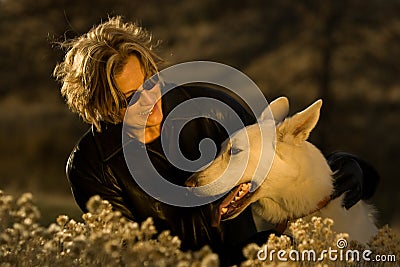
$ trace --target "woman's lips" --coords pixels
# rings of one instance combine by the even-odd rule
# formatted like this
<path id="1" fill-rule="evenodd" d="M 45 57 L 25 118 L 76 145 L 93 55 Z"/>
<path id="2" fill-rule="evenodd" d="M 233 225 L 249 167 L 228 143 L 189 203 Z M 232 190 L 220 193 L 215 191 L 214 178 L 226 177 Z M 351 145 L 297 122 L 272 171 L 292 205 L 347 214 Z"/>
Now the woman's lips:
<path id="1" fill-rule="evenodd" d="M 138 114 L 142 116 L 146 116 L 151 115 L 154 111 L 155 113 L 155 111 L 157 107 L 157 105 L 154 105 L 154 106 L 146 110 L 139 112 Z"/>
<path id="2" fill-rule="evenodd" d="M 150 109 L 145 111 L 139 112 L 139 115 L 144 116 L 151 115 L 153 111 L 153 109 Z"/>

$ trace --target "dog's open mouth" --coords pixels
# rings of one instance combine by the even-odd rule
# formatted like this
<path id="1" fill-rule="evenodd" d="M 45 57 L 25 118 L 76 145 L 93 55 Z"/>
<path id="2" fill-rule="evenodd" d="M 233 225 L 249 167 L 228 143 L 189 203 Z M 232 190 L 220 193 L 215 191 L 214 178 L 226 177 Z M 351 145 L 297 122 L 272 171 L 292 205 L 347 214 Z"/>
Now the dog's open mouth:
<path id="1" fill-rule="evenodd" d="M 225 220 L 230 218 L 234 215 L 241 211 L 246 205 L 249 198 L 253 193 L 250 192 L 251 182 L 243 183 L 233 188 L 221 201 L 217 203 L 213 206 L 212 217 L 212 226 L 218 227 L 221 220 Z"/>

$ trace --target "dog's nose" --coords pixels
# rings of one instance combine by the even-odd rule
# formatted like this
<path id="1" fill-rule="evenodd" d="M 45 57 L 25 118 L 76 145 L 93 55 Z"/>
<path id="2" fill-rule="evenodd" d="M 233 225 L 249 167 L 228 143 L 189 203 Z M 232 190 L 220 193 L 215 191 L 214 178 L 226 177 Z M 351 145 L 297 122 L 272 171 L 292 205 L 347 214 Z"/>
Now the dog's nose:
<path id="1" fill-rule="evenodd" d="M 196 179 L 193 179 L 189 178 L 185 183 L 186 186 L 189 187 L 195 187 L 197 186 L 197 182 Z"/>

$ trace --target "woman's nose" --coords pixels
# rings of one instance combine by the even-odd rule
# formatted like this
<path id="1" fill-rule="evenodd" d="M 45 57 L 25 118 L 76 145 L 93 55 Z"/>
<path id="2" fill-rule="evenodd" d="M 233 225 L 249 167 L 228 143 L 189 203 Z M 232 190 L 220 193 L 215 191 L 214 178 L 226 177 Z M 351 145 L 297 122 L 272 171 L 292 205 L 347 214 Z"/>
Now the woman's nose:
<path id="1" fill-rule="evenodd" d="M 154 93 L 156 92 L 151 92 L 156 89 L 154 88 L 150 89 L 152 90 L 143 90 L 141 93 L 141 101 L 142 105 L 147 106 L 147 105 L 151 105 L 155 104 L 158 100 L 158 94 Z"/>

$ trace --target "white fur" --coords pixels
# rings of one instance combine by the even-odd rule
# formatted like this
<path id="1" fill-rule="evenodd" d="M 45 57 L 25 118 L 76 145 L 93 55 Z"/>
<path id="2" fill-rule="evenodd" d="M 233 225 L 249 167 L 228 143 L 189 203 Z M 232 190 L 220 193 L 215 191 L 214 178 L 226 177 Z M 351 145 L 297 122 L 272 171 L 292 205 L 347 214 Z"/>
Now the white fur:
<path id="1" fill-rule="evenodd" d="M 275 152 L 270 169 L 262 183 L 253 194 L 246 206 L 251 205 L 256 224 L 260 228 L 269 223 L 279 223 L 285 220 L 314 215 L 333 219 L 335 223 L 333 229 L 339 232 L 349 233 L 350 238 L 362 242 L 367 242 L 377 231 L 374 221 L 372 207 L 361 201 L 348 210 L 341 206 L 342 196 L 332 201 L 324 208 L 316 212 L 319 202 L 333 193 L 332 172 L 323 155 L 314 145 L 306 141 L 311 131 L 318 122 L 322 102 L 320 99 L 303 111 L 285 119 L 288 113 L 289 105 L 287 98 L 282 97 L 270 103 L 270 110 L 266 109 L 260 117 L 257 124 L 249 126 L 240 130 L 224 143 L 222 150 L 213 163 L 203 170 L 189 178 L 188 182 L 197 186 L 202 186 L 214 182 L 220 177 L 229 177 L 236 180 L 235 185 L 252 181 L 254 175 L 259 168 L 258 163 L 262 153 L 269 152 Z M 266 116 L 267 112 L 271 112 L 275 120 L 272 123 L 276 124 L 276 136 L 270 134 L 266 136 L 261 134 L 263 127 L 269 127 L 271 123 L 270 116 Z M 216 187 L 215 191 L 209 189 L 205 194 L 221 194 L 221 187 Z M 242 152 L 235 154 L 229 153 L 232 148 L 240 148 Z M 242 166 L 246 164 L 239 173 L 236 166 Z M 234 218 L 237 214 L 229 219 Z"/>

